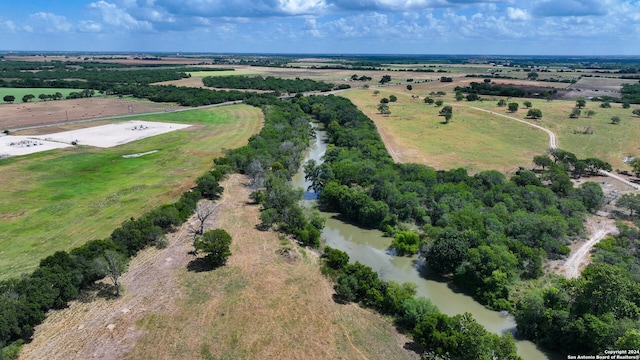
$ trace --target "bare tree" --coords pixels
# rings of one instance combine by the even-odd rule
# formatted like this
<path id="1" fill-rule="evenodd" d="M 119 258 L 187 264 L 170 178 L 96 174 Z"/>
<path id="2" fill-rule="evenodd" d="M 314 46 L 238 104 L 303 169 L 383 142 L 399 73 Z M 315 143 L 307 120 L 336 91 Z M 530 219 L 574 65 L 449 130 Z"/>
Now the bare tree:
<path id="1" fill-rule="evenodd" d="M 204 232 L 204 226 L 205 222 L 210 215 L 214 212 L 218 205 L 210 201 L 203 200 L 203 201 L 198 202 L 196 211 L 196 215 L 199 221 L 199 225 L 195 228 L 191 228 L 189 231 L 193 236 L 195 240 L 195 238 L 202 235 Z"/>
<path id="2" fill-rule="evenodd" d="M 253 159 L 247 167 L 246 172 L 247 176 L 251 179 L 251 185 L 255 190 L 264 186 L 265 173 L 265 169 L 262 163 L 259 159 Z"/>
<path id="3" fill-rule="evenodd" d="M 127 270 L 128 264 L 128 260 L 126 256 L 116 251 L 110 250 L 106 250 L 103 255 L 95 259 L 96 267 L 99 273 L 105 276 L 109 277 L 115 288 L 116 293 L 116 297 L 120 297 L 119 277 Z"/>

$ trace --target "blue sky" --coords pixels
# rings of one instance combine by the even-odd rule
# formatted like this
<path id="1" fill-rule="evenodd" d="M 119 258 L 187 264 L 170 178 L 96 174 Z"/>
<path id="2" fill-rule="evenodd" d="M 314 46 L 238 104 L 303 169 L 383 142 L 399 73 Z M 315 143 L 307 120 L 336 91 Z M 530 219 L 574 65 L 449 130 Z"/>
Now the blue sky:
<path id="1" fill-rule="evenodd" d="M 0 5 L 0 50 L 56 51 L 225 52 L 260 53 L 401 54 L 496 54 L 533 55 L 640 55 L 640 0 L 316 0 L 24 0 L 20 2 L 4 0 Z"/>

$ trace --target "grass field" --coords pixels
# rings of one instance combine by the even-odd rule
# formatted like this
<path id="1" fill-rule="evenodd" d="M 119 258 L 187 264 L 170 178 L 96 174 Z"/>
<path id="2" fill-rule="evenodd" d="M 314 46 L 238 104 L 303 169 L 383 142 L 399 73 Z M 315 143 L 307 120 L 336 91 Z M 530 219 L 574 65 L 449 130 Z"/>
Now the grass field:
<path id="1" fill-rule="evenodd" d="M 249 136 L 259 131 L 262 124 L 262 115 L 259 109 L 242 105 L 201 110 L 134 117 L 139 119 L 187 123 L 197 125 L 192 128 L 153 137 L 109 149 L 77 147 L 0 160 L 4 193 L 0 200 L 0 278 L 7 278 L 33 269 L 42 258 L 59 250 L 67 250 L 90 240 L 106 237 L 123 221 L 161 204 L 177 199 L 211 164 L 212 159 L 221 155 L 224 148 L 234 148 L 245 144 Z M 160 151 L 143 157 L 124 159 L 122 155 L 146 152 L 152 150 Z"/>
<path id="2" fill-rule="evenodd" d="M 22 102 L 22 97 L 28 94 L 34 95 L 36 97 L 29 102 L 42 101 L 37 97 L 41 94 L 49 95 L 54 94 L 59 91 L 64 97 L 68 96 L 72 92 L 80 92 L 83 90 L 81 89 L 55 88 L 4 88 L 0 87 L 0 100 L 4 98 L 4 96 L 9 95 L 15 96 L 15 103 Z"/>
<path id="3" fill-rule="evenodd" d="M 599 108 L 600 103 L 588 101 L 586 108 L 582 109 L 582 117 L 575 119 L 568 118 L 575 105 L 575 101 L 564 101 L 558 100 L 550 101 L 532 99 L 531 101 L 534 108 L 542 109 L 543 118 L 535 122 L 553 131 L 558 136 L 558 147 L 575 153 L 578 158 L 596 157 L 611 163 L 614 168 L 630 170 L 630 167 L 622 162 L 624 156 L 640 156 L 640 149 L 637 141 L 640 137 L 640 118 L 631 114 L 631 111 L 639 106 L 635 105 L 628 109 L 623 109 L 621 104 L 612 103 L 610 108 Z M 513 99 L 509 100 L 520 103 L 520 108 L 516 114 L 510 114 L 505 107 L 497 107 L 497 98 L 490 101 L 476 102 L 467 104 L 512 116 L 524 119 L 527 111 L 522 104 L 523 99 Z M 621 117 L 621 123 L 617 125 L 610 124 L 613 116 Z M 588 118 L 586 116 L 586 110 L 595 110 L 596 114 Z M 586 128 L 593 130 L 593 134 L 583 134 Z"/>
<path id="4" fill-rule="evenodd" d="M 439 169 L 447 169 L 461 167 L 472 173 L 488 169 L 494 169 L 506 172 L 511 172 L 521 166 L 528 166 L 533 156 L 546 149 L 548 142 L 546 134 L 505 118 L 497 117 L 468 108 L 466 103 L 450 101 L 450 97 L 443 97 L 445 104 L 453 106 L 453 118 L 450 124 L 442 124 L 444 118 L 438 115 L 440 108 L 425 104 L 422 99 L 412 99 L 410 93 L 403 87 L 390 87 L 381 89 L 380 95 L 374 96 L 372 90 L 355 90 L 340 94 L 350 99 L 375 122 L 391 152 L 397 152 L 400 161 L 423 163 Z M 377 106 L 381 97 L 387 97 L 393 93 L 398 97 L 398 102 L 390 103 L 391 115 L 387 117 L 377 113 Z M 427 89 L 420 84 L 418 89 Z M 440 86 L 438 82 L 432 85 Z"/>

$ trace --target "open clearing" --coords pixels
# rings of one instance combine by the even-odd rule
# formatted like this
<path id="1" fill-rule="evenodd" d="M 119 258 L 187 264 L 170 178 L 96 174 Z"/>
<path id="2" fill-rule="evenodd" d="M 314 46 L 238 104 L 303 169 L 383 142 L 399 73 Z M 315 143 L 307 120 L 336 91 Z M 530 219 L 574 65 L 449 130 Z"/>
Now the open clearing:
<path id="1" fill-rule="evenodd" d="M 257 206 L 247 204 L 249 191 L 243 184 L 247 179 L 239 175 L 233 175 L 221 184 L 226 189 L 215 213 L 206 223 L 206 229 L 224 228 L 233 236 L 232 255 L 225 266 L 211 271 L 197 272 L 187 270 L 189 262 L 195 258 L 187 253 L 192 249 L 191 238 L 186 232 L 187 225 L 170 235 L 170 245 L 162 250 L 148 249 L 132 260 L 130 270 L 121 278 L 125 291 L 121 298 L 113 300 L 91 294 L 83 301 L 75 301 L 66 309 L 51 312 L 43 324 L 37 327 L 33 341 L 24 347 L 20 359 L 117 359 L 412 359 L 419 359 L 418 355 L 403 348 L 408 339 L 398 334 L 393 326 L 383 317 L 354 304 L 338 305 L 332 299 L 333 289 L 328 280 L 320 273 L 317 256 L 280 239 L 277 233 L 257 230 L 259 211 Z M 277 254 L 283 248 L 291 248 L 288 257 Z"/>
<path id="2" fill-rule="evenodd" d="M 187 124 L 141 121 L 126 121 L 112 124 L 97 126 L 75 130 L 45 135 L 36 136 L 37 139 L 67 143 L 75 142 L 79 145 L 86 145 L 104 148 L 112 147 L 177 130 L 183 129 L 192 126 Z"/>
<path id="3" fill-rule="evenodd" d="M 139 120 L 175 122 L 193 126 L 185 129 L 155 136 L 111 148 L 101 148 L 78 146 L 0 160 L 3 183 L 3 195 L 0 200 L 0 278 L 8 278 L 32 270 L 41 259 L 59 250 L 68 250 L 90 240 L 104 238 L 125 220 L 161 204 L 174 201 L 193 185 L 193 181 L 211 167 L 212 160 L 222 154 L 224 149 L 245 145 L 249 137 L 259 131 L 264 120 L 260 109 L 245 105 L 235 105 L 207 109 L 143 116 Z M 159 150 L 141 157 L 127 158 L 122 156 L 149 152 Z"/>
<path id="4" fill-rule="evenodd" d="M 36 97 L 29 102 L 37 102 L 41 101 L 38 96 L 41 94 L 52 95 L 58 92 L 62 94 L 63 98 L 67 96 L 72 92 L 81 92 L 83 89 L 56 88 L 0 88 L 0 99 L 3 99 L 5 95 L 11 95 L 15 96 L 14 104 L 23 102 L 22 101 L 23 96 L 30 94 Z"/>

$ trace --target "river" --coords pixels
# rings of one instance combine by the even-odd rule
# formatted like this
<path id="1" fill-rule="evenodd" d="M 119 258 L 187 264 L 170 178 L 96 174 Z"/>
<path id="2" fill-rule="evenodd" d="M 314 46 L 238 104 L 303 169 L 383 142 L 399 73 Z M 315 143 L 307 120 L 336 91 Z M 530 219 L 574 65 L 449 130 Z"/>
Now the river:
<path id="1" fill-rule="evenodd" d="M 488 310 L 469 296 L 456 291 L 451 287 L 449 282 L 439 279 L 434 279 L 431 274 L 421 273 L 422 268 L 417 257 L 410 258 L 394 256 L 387 250 L 392 239 L 383 236 L 382 232 L 377 230 L 363 229 L 339 220 L 334 213 L 322 213 L 327 220 L 322 235 L 325 244 L 334 248 L 339 249 L 347 253 L 352 261 L 359 261 L 375 270 L 383 280 L 392 280 L 400 283 L 405 282 L 411 282 L 417 284 L 417 295 L 429 298 L 445 314 L 452 315 L 468 312 L 472 314 L 477 321 L 490 331 L 501 335 L 507 331 L 515 333 L 516 329 L 516 323 L 512 316 L 502 316 L 499 312 Z M 530 341 L 516 340 L 519 355 L 525 360 L 531 360 L 564 359 L 559 355 L 546 352 Z M 312 140 L 310 147 L 305 155 L 303 164 L 312 159 L 319 164 L 326 149 L 325 139 L 327 134 L 323 131 L 317 131 L 317 138 Z M 316 197 L 314 193 L 306 190 L 309 185 L 304 179 L 304 174 L 302 167 L 292 180 L 293 186 L 305 189 L 304 197 L 312 206 Z"/>

